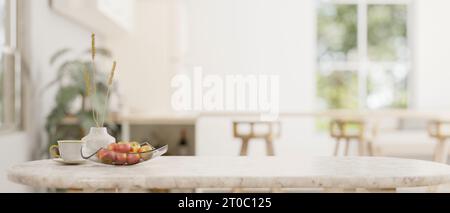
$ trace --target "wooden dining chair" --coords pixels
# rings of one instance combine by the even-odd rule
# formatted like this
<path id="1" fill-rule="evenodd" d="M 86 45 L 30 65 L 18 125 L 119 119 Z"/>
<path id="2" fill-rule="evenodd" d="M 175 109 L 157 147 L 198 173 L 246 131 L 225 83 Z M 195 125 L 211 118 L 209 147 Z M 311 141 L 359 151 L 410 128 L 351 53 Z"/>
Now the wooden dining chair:
<path id="1" fill-rule="evenodd" d="M 273 142 L 275 139 L 280 137 L 281 131 L 281 126 L 280 122 L 251 121 L 233 121 L 233 134 L 235 138 L 241 139 L 241 143 L 240 156 L 246 156 L 248 153 L 249 142 L 253 139 L 263 139 L 266 144 L 266 153 L 268 156 L 272 156 L 275 154 L 273 146 Z M 258 132 L 256 129 L 257 126 L 265 127 L 265 131 Z M 248 131 L 244 133 L 240 130 L 245 126 L 248 127 Z"/>
<path id="2" fill-rule="evenodd" d="M 349 156 L 349 150 L 351 140 L 357 142 L 358 148 L 358 155 L 362 156 L 367 155 L 373 155 L 373 147 L 370 139 L 366 131 L 366 124 L 363 120 L 353 119 L 333 119 L 330 123 L 330 136 L 336 140 L 334 152 L 334 156 L 338 156 L 341 141 L 345 141 L 345 145 L 344 156 Z"/>

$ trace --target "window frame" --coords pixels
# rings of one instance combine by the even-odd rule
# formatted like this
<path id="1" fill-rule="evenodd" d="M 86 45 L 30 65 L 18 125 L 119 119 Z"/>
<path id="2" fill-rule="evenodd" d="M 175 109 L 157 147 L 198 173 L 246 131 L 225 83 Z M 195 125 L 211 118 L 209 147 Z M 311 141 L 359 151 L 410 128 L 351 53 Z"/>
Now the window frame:
<path id="1" fill-rule="evenodd" d="M 369 67 L 373 64 L 385 67 L 392 67 L 399 64 L 405 64 L 408 70 L 407 79 L 407 108 L 414 108 L 415 104 L 413 99 L 415 91 L 414 88 L 414 47 L 413 43 L 414 39 L 414 9 L 414 0 L 318 0 L 317 5 L 323 3 L 327 4 L 346 5 L 355 5 L 357 8 L 357 50 L 358 60 L 354 61 L 321 61 L 316 57 L 316 62 L 318 70 L 323 70 L 327 67 L 332 67 L 336 70 L 353 70 L 357 73 L 358 83 L 358 109 L 367 109 L 367 83 L 369 71 Z M 390 61 L 373 61 L 368 58 L 368 25 L 367 21 L 368 13 L 368 7 L 371 5 L 405 5 L 407 9 L 407 19 L 406 24 L 407 32 L 407 45 L 409 53 L 409 57 L 407 61 L 403 62 Z M 319 36 L 316 33 L 317 44 Z"/>
<path id="2" fill-rule="evenodd" d="M 18 49 L 18 24 L 19 4 L 18 0 L 5 0 L 5 43 L 1 47 L 2 51 L 1 51 L 3 63 L 3 72 L 4 77 L 2 87 L 3 85 L 2 103 L 3 105 L 0 111 L 2 120 L 0 123 L 0 133 L 6 133 L 22 129 L 23 120 L 22 91 L 21 64 L 21 58 Z M 5 58 L 10 59 L 6 62 Z M 8 76 L 7 81 L 5 76 Z"/>

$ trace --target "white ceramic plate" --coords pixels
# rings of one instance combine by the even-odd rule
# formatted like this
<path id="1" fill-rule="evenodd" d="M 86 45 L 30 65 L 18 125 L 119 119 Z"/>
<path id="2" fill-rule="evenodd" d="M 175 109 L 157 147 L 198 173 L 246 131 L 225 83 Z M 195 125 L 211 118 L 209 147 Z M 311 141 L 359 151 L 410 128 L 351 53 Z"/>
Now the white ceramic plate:
<path id="1" fill-rule="evenodd" d="M 87 161 L 85 160 L 78 160 L 70 161 L 66 161 L 61 158 L 53 158 L 54 161 L 64 164 L 68 164 L 72 165 L 85 163 Z"/>

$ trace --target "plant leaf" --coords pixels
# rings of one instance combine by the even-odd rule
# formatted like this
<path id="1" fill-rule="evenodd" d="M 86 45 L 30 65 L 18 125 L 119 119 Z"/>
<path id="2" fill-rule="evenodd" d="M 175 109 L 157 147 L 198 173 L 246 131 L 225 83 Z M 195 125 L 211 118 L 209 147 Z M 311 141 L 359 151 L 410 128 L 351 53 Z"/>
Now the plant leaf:
<path id="1" fill-rule="evenodd" d="M 60 50 L 53 54 L 50 59 L 50 65 L 53 65 L 56 61 L 59 58 L 67 53 L 71 51 L 71 49 L 69 48 L 64 48 Z"/>
<path id="2" fill-rule="evenodd" d="M 71 69 L 71 66 L 74 66 L 72 65 L 80 62 L 76 60 L 72 60 L 65 62 L 58 67 L 56 78 L 47 84 L 43 89 L 45 90 L 52 86 L 53 85 L 60 82 L 63 77 L 66 73 L 67 72 Z"/>
<path id="3" fill-rule="evenodd" d="M 77 86 L 67 86 L 59 89 L 56 96 L 56 101 L 59 106 L 63 106 L 63 105 L 67 106 L 73 101 L 74 101 L 77 96 L 81 94 L 81 92 Z"/>

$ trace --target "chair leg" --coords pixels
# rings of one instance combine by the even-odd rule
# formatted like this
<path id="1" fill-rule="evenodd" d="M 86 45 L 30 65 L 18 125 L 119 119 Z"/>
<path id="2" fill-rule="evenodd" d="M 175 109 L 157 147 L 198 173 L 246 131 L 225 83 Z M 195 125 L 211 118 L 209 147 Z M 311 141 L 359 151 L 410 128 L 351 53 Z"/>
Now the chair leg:
<path id="1" fill-rule="evenodd" d="M 447 163 L 448 155 L 448 141 L 444 140 L 442 142 L 442 163 Z"/>
<path id="2" fill-rule="evenodd" d="M 436 143 L 434 153 L 434 161 L 439 162 L 440 162 L 441 158 L 441 142 L 438 140 Z"/>
<path id="3" fill-rule="evenodd" d="M 438 143 L 436 144 L 435 153 L 435 161 L 442 163 L 447 163 L 448 151 L 448 142 L 444 139 L 439 139 Z"/>
<path id="4" fill-rule="evenodd" d="M 266 151 L 268 156 L 274 156 L 274 152 L 273 145 L 271 138 L 266 138 Z"/>
<path id="5" fill-rule="evenodd" d="M 340 142 L 339 138 L 337 138 L 336 141 L 334 153 L 334 156 L 337 156 L 338 154 Z"/>
<path id="6" fill-rule="evenodd" d="M 368 141 L 366 145 L 367 145 L 367 149 L 369 156 L 374 156 L 374 149 L 372 141 Z"/>
<path id="7" fill-rule="evenodd" d="M 360 138 L 358 142 L 358 154 L 359 156 L 363 156 L 365 155 L 366 145 L 366 141 L 365 143 L 364 139 Z"/>
<path id="8" fill-rule="evenodd" d="M 242 138 L 242 144 L 240 152 L 240 156 L 246 156 L 248 151 L 248 145 L 249 139 L 247 138 Z"/>
<path id="9" fill-rule="evenodd" d="M 350 141 L 347 137 L 345 147 L 345 154 L 343 155 L 348 156 L 349 152 Z"/>

